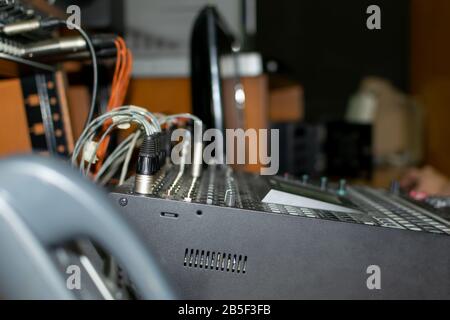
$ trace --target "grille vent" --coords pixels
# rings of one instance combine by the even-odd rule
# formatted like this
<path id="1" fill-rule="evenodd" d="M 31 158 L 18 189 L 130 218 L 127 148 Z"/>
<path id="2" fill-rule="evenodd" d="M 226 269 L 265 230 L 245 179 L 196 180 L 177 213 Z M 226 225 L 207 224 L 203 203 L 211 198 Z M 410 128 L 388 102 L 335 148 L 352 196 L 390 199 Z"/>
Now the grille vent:
<path id="1" fill-rule="evenodd" d="M 208 270 L 212 270 L 242 274 L 245 274 L 247 271 L 247 256 L 242 255 L 211 251 L 190 249 L 187 248 L 185 251 L 184 262 L 184 266 L 190 268 L 198 268 Z"/>

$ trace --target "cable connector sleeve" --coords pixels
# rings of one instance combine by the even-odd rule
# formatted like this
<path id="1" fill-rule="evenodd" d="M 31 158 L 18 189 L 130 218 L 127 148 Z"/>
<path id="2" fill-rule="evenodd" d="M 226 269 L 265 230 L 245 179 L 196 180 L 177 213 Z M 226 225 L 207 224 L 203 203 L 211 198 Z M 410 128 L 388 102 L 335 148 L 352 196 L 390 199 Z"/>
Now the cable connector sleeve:
<path id="1" fill-rule="evenodd" d="M 96 151 L 98 148 L 98 143 L 94 141 L 90 141 L 86 143 L 83 149 L 83 160 L 87 162 L 90 162 L 94 164 L 98 161 L 98 159 L 96 155 Z"/>
<path id="2" fill-rule="evenodd" d="M 159 159 L 160 152 L 160 148 L 159 135 L 155 134 L 150 136 L 146 136 L 141 147 L 138 158 L 137 164 L 137 168 L 136 173 L 139 175 L 144 175 L 151 176 L 156 174 L 160 169 L 160 157 Z"/>

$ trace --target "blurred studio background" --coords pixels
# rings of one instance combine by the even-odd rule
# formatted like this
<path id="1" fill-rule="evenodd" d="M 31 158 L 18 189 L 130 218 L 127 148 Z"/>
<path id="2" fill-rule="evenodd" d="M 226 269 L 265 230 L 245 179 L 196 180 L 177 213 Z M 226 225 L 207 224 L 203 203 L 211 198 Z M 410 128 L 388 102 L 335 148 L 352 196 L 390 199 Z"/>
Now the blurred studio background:
<path id="1" fill-rule="evenodd" d="M 145 107 L 154 112 L 172 113 L 193 112 L 208 117 L 205 105 L 212 99 L 211 80 L 203 71 L 210 62 L 210 44 L 215 40 L 220 69 L 222 101 L 226 110 L 226 127 L 261 128 L 280 128 L 281 174 L 345 177 L 384 187 L 408 168 L 429 164 L 450 177 L 450 106 L 450 1 L 444 0 L 384 0 L 351 0 L 345 1 L 311 0 L 97 0 L 56 0 L 47 2 L 63 11 L 70 3 L 81 6 L 83 28 L 93 32 L 113 32 L 123 36 L 134 55 L 132 78 L 126 97 L 126 103 Z M 64 62 L 66 94 L 70 128 L 67 139 L 75 142 L 80 133 L 89 108 L 91 70 L 85 64 L 78 62 Z M 3 156 L 33 150 L 29 137 L 21 131 L 29 130 L 25 119 L 22 129 L 7 125 L 19 116 L 3 111 L 4 124 L 1 130 L 0 152 Z M 201 29 L 207 5 L 215 8 L 219 22 L 213 40 L 207 28 Z M 381 8 L 381 30 L 367 29 L 367 8 L 374 3 Z M 1 67 L 0 95 L 15 88 L 14 78 Z M 110 81 L 110 66 L 106 61 L 100 70 L 106 92 Z M 4 104 L 21 102 L 13 96 L 6 99 Z M 248 166 L 247 170 L 254 171 L 258 166 Z"/>

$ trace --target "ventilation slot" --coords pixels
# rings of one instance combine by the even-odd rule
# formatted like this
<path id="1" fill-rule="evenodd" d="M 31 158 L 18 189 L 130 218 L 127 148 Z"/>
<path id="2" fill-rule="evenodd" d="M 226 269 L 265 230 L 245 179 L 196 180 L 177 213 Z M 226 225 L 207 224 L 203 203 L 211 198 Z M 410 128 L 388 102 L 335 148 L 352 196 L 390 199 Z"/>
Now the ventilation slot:
<path id="1" fill-rule="evenodd" d="M 184 257 L 184 266 L 190 268 L 196 268 L 208 270 L 211 270 L 244 274 L 246 273 L 247 263 L 247 256 L 242 255 L 211 251 L 190 249 L 186 249 Z"/>

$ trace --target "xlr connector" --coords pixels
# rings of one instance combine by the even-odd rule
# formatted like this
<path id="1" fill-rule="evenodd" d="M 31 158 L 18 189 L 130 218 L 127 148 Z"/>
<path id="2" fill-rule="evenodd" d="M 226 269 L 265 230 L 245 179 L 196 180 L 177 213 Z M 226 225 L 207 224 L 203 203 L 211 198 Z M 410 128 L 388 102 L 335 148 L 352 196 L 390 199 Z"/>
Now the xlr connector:
<path id="1" fill-rule="evenodd" d="M 135 186 L 134 190 L 136 193 L 146 195 L 151 194 L 153 186 L 155 176 L 160 169 L 160 144 L 159 140 L 160 138 L 158 134 L 153 134 L 155 135 L 146 136 L 141 147 L 138 158 L 135 182 Z"/>

